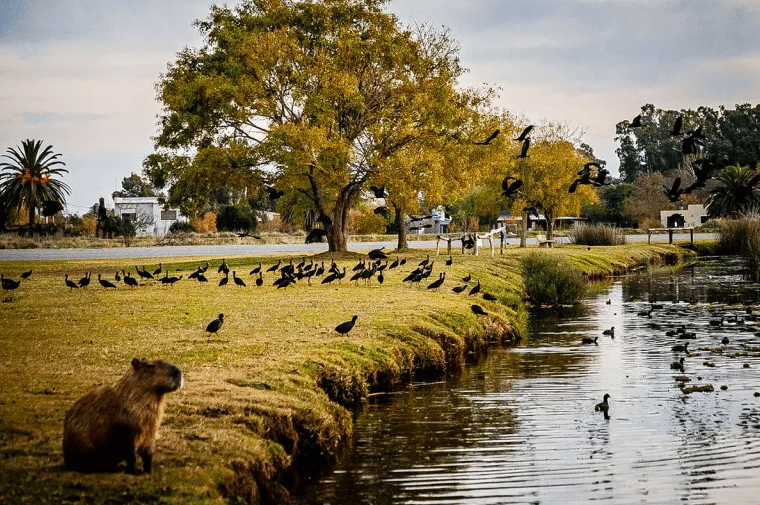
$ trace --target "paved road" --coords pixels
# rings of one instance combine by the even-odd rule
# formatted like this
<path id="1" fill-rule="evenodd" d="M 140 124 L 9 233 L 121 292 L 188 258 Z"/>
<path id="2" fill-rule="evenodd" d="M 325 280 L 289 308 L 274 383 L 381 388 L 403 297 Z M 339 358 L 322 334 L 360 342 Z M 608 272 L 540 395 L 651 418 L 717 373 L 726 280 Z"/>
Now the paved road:
<path id="1" fill-rule="evenodd" d="M 142 247 L 95 249 L 0 249 L 0 261 L 17 260 L 57 260 L 155 258 L 197 256 L 219 257 L 226 256 L 255 256 L 265 254 L 296 254 L 301 253 L 312 254 L 327 251 L 327 244 L 287 244 L 241 245 L 183 246 Z M 394 249 L 398 242 L 394 241 L 348 243 L 348 249 L 354 251 L 366 251 L 376 248 Z M 433 248 L 437 245 L 435 240 L 424 240 L 422 241 L 410 241 L 410 247 L 419 248 Z M 647 235 L 629 235 L 625 238 L 630 242 L 647 240 Z M 693 238 L 701 240 L 717 238 L 717 234 L 699 233 Z M 689 233 L 674 234 L 674 240 L 678 241 L 689 240 Z M 652 241 L 667 242 L 667 234 L 652 235 Z M 506 242 L 510 245 L 519 245 L 519 238 L 508 238 Z M 570 242 L 567 237 L 558 237 L 557 242 L 562 243 Z M 527 243 L 536 244 L 536 238 L 530 238 Z"/>

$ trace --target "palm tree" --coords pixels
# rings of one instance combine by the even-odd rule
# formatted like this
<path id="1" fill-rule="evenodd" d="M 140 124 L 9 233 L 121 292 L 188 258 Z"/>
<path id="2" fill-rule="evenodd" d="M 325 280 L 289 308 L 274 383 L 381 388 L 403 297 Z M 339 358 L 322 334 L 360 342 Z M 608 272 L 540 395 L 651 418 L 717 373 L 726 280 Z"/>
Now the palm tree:
<path id="1" fill-rule="evenodd" d="M 757 186 L 760 181 L 760 175 L 757 171 L 746 166 L 742 166 L 728 166 L 715 178 L 721 185 L 712 191 L 707 200 L 707 213 L 711 218 L 724 217 L 736 218 L 760 210 L 760 190 Z"/>
<path id="2" fill-rule="evenodd" d="M 29 210 L 29 220 L 30 234 L 35 221 L 35 209 L 44 202 L 51 201 L 64 204 L 65 200 L 64 194 L 70 194 L 70 188 L 64 183 L 54 178 L 68 171 L 55 165 L 65 165 L 58 159 L 62 154 L 53 154 L 51 144 L 40 152 L 42 141 L 27 140 L 21 142 L 22 148 L 8 148 L 7 154 L 2 156 L 13 161 L 0 163 L 0 206 L 8 212 L 14 209 L 19 211 L 26 206 Z"/>

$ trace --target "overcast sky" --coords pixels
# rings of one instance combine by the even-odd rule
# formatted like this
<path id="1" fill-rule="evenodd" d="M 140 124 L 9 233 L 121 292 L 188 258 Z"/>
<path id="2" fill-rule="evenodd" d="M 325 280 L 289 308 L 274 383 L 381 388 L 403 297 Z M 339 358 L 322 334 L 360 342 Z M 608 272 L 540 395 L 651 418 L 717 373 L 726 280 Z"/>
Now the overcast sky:
<path id="1" fill-rule="evenodd" d="M 460 83 L 465 86 L 487 84 L 501 88 L 498 105 L 535 123 L 545 120 L 564 122 L 586 131 L 583 139 L 617 176 L 614 135 L 616 122 L 635 117 L 646 102 L 667 110 L 760 103 L 760 0 L 693 1 L 625 0 L 392 0 L 387 8 L 405 22 L 424 22 L 447 29 L 460 42 L 462 63 L 469 71 Z M 0 0 L 0 154 L 27 138 L 42 140 L 61 154 L 69 173 L 62 178 L 72 189 L 67 211 L 83 215 L 102 195 L 112 207 L 110 196 L 132 172 L 141 173 L 141 162 L 151 151 L 160 106 L 155 100 L 155 83 L 179 50 L 186 46 L 199 47 L 201 40 L 191 22 L 207 16 L 210 0 L 117 0 Z"/>

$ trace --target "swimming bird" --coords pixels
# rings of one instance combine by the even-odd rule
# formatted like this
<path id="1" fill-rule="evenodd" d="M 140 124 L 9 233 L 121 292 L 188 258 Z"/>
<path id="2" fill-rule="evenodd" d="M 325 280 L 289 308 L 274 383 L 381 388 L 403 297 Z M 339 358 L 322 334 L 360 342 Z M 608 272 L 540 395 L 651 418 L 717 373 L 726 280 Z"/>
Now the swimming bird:
<path id="1" fill-rule="evenodd" d="M 217 319 L 212 320 L 206 327 L 206 332 L 210 334 L 216 334 L 218 337 L 218 332 L 221 328 L 224 322 L 224 317 L 222 313 L 220 313 Z"/>
<path id="2" fill-rule="evenodd" d="M 593 344 L 598 345 L 598 337 L 594 337 L 592 340 L 592 338 L 584 337 L 581 342 L 583 344 Z"/>
<path id="3" fill-rule="evenodd" d="M 342 323 L 335 327 L 335 331 L 341 334 L 346 334 L 350 332 L 353 328 L 358 317 L 357 315 L 354 315 L 351 320 Z"/>
<path id="4" fill-rule="evenodd" d="M 679 344 L 678 345 L 674 345 L 671 349 L 675 352 L 683 352 L 688 353 L 688 346 L 689 342 L 685 342 L 683 345 Z"/>
<path id="5" fill-rule="evenodd" d="M 684 364 L 685 358 L 681 357 L 679 361 L 671 363 L 670 366 L 671 369 L 676 369 L 682 371 L 680 372 L 684 372 Z"/>
<path id="6" fill-rule="evenodd" d="M 729 343 L 729 339 L 728 337 L 724 337 L 721 342 L 724 345 L 728 345 Z"/>
<path id="7" fill-rule="evenodd" d="M 527 136 L 534 127 L 534 125 L 528 125 L 521 133 L 518 137 L 512 140 L 521 142 L 525 140 L 526 140 Z"/>
<path id="8" fill-rule="evenodd" d="M 602 331 L 603 335 L 610 336 L 613 338 L 614 338 L 614 326 L 610 327 L 612 328 Z"/>
<path id="9" fill-rule="evenodd" d="M 472 304 L 471 307 L 472 312 L 477 315 L 483 315 L 483 316 L 487 315 L 487 314 L 482 307 L 476 304 Z"/>
<path id="10" fill-rule="evenodd" d="M 101 279 L 101 274 L 98 274 L 98 280 L 101 285 L 105 288 L 116 288 L 116 285 L 105 279 Z"/>
<path id="11" fill-rule="evenodd" d="M 725 320 L 725 318 L 723 315 L 720 320 L 710 320 L 709 323 L 710 326 L 722 326 Z"/>
<path id="12" fill-rule="evenodd" d="M 474 142 L 475 145 L 487 145 L 489 144 L 499 135 L 500 131 L 499 129 L 496 129 L 487 139 L 481 142 Z"/>
<path id="13" fill-rule="evenodd" d="M 603 412 L 605 419 L 610 419 L 608 414 L 609 410 L 609 406 L 608 399 L 612 397 L 608 394 L 605 394 L 602 402 L 595 405 L 595 412 Z"/>

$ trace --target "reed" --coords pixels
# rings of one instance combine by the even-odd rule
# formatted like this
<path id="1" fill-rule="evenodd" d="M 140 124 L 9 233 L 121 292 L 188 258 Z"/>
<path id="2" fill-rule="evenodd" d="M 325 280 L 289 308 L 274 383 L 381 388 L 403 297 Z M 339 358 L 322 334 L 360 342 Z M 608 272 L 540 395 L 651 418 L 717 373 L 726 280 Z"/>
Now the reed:
<path id="1" fill-rule="evenodd" d="M 624 234 L 622 229 L 600 224 L 591 225 L 583 224 L 579 224 L 573 230 L 571 236 L 571 241 L 576 244 L 580 245 L 595 246 L 605 246 L 622 245 L 626 243 Z"/>

